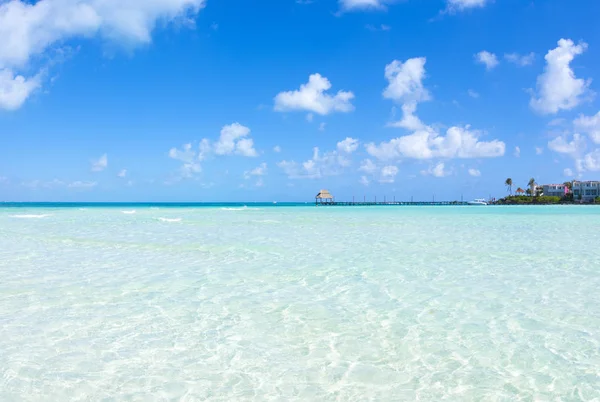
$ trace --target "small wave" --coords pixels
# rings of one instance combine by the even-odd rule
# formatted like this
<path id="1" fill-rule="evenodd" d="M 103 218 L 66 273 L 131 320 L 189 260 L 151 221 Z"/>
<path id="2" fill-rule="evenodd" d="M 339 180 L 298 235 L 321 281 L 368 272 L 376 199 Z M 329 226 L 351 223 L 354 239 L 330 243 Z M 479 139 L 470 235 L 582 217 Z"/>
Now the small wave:
<path id="1" fill-rule="evenodd" d="M 11 215 L 10 217 L 14 218 L 27 219 L 38 219 L 48 217 L 52 215 L 47 214 L 41 214 L 37 215 L 33 214 L 22 214 L 20 215 Z"/>
<path id="2" fill-rule="evenodd" d="M 85 211 L 88 209 L 86 208 L 79 208 L 79 211 Z"/>
<path id="3" fill-rule="evenodd" d="M 158 220 L 162 222 L 181 222 L 182 219 L 180 218 L 167 218 L 159 217 Z"/>
<path id="4" fill-rule="evenodd" d="M 159 210 L 159 207 L 151 207 L 148 209 L 153 210 Z"/>
<path id="5" fill-rule="evenodd" d="M 136 210 L 123 210 L 125 211 L 120 211 L 124 214 L 135 214 L 136 212 Z"/>
<path id="6" fill-rule="evenodd" d="M 278 224 L 282 222 L 280 221 L 267 219 L 265 220 L 257 220 L 253 222 L 258 223 L 263 223 L 274 224 Z"/>
<path id="7" fill-rule="evenodd" d="M 227 207 L 221 208 L 221 210 L 230 211 L 241 211 L 246 210 L 249 208 L 246 206 L 237 208 L 233 207 Z"/>

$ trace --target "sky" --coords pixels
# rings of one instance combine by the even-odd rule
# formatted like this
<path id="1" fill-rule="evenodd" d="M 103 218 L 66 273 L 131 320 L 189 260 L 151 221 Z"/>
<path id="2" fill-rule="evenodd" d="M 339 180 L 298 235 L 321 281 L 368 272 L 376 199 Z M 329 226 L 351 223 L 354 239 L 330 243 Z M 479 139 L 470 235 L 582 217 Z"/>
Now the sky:
<path id="1" fill-rule="evenodd" d="M 600 59 L 600 2 L 593 0 L 276 0 L 266 1 L 218 0 L 0 0 L 0 201 L 311 201 L 320 189 L 327 189 L 338 199 L 450 200 L 505 196 L 505 179 L 511 177 L 515 187 L 526 187 L 531 177 L 541 184 L 600 179 L 600 103 L 597 96 Z"/>

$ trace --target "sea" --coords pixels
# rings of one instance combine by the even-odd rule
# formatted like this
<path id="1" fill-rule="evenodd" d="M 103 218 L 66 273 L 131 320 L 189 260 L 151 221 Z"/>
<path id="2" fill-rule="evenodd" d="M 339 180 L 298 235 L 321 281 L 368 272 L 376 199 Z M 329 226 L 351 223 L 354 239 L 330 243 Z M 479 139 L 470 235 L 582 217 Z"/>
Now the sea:
<path id="1" fill-rule="evenodd" d="M 590 401 L 600 399 L 600 206 L 434 206 L 319 207 L 305 204 L 12 204 L 0 204 L 0 401 Z"/>

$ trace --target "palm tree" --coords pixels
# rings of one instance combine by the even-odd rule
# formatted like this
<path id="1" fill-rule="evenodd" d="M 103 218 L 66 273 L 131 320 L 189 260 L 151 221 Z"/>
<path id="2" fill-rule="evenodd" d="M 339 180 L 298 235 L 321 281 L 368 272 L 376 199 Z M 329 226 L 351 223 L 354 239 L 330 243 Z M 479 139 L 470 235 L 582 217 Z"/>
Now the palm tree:
<path id="1" fill-rule="evenodd" d="M 510 194 L 512 195 L 512 188 L 513 182 L 511 178 L 507 178 L 505 182 L 505 184 L 507 187 Z"/>
<path id="2" fill-rule="evenodd" d="M 536 183 L 534 178 L 531 178 L 528 183 L 529 188 L 530 186 L 530 191 L 532 196 L 535 195 L 535 191 Z"/>
<path id="3" fill-rule="evenodd" d="M 569 181 L 563 183 L 569 190 L 570 193 L 572 190 L 572 185 L 573 183 Z"/>

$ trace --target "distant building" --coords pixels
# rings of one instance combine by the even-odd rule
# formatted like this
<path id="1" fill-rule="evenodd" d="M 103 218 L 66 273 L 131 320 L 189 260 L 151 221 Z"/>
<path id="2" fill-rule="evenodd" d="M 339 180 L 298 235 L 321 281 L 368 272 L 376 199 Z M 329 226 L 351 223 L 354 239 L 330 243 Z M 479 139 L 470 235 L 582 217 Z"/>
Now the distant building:
<path id="1" fill-rule="evenodd" d="M 591 202 L 596 198 L 600 196 L 600 181 L 573 181 L 572 186 L 573 195 L 575 200 L 579 200 L 581 195 L 581 200 L 585 202 Z"/>
<path id="2" fill-rule="evenodd" d="M 562 197 L 569 193 L 569 188 L 564 184 L 548 184 L 542 186 L 543 195 L 548 196 L 555 196 Z"/>

